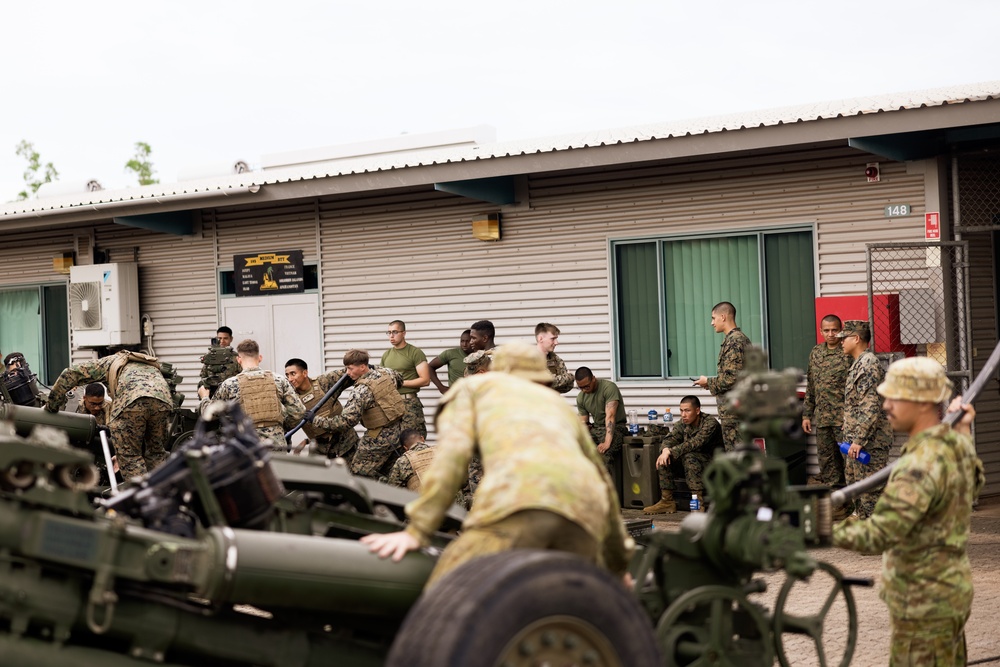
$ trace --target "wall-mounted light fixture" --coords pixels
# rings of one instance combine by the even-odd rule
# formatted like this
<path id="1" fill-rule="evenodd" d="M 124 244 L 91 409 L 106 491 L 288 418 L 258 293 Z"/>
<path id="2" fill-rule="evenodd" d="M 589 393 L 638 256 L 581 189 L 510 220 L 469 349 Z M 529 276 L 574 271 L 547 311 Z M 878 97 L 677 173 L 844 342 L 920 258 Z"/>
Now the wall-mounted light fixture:
<path id="1" fill-rule="evenodd" d="M 66 252 L 53 256 L 53 270 L 58 273 L 63 274 L 70 274 L 70 269 L 74 264 L 74 253 L 70 252 Z"/>
<path id="2" fill-rule="evenodd" d="M 483 241 L 499 241 L 501 237 L 500 212 L 484 214 L 475 216 L 472 223 L 473 235 L 476 238 Z"/>

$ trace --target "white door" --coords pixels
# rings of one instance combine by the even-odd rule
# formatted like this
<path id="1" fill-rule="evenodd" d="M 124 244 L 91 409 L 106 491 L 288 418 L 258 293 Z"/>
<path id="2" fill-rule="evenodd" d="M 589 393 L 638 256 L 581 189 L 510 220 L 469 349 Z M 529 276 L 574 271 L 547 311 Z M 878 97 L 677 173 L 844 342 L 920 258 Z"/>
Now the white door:
<path id="1" fill-rule="evenodd" d="M 222 323 L 233 329 L 234 347 L 242 340 L 249 338 L 257 342 L 263 357 L 261 368 L 272 371 L 283 376 L 285 362 L 291 358 L 300 358 L 306 361 L 312 375 L 324 372 L 319 310 L 319 295 L 314 293 L 301 294 L 243 297 L 223 299 L 221 305 Z"/>

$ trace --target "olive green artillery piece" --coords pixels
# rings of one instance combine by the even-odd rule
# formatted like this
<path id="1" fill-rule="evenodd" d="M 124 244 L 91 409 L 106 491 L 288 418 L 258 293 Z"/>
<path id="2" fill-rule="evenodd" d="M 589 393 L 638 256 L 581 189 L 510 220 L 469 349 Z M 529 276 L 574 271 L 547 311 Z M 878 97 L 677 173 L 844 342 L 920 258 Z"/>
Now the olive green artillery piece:
<path id="1" fill-rule="evenodd" d="M 857 637 L 857 618 L 850 584 L 872 585 L 870 581 L 846 579 L 833 566 L 816 561 L 806 549 L 830 545 L 831 535 L 830 489 L 820 486 L 788 486 L 785 456 L 806 450 L 796 389 L 802 374 L 793 369 L 782 372 L 768 371 L 763 351 L 755 350 L 748 354 L 746 374 L 727 396 L 730 411 L 739 416 L 744 444 L 735 452 L 717 454 L 702 478 L 709 503 L 708 513 L 693 513 L 682 521 L 680 533 L 655 532 L 643 537 L 631 568 L 640 600 L 656 627 L 657 639 L 666 665 L 772 665 L 776 655 L 784 667 L 792 664 L 786 647 L 790 634 L 806 638 L 821 664 L 849 665 Z M 794 587 L 815 576 L 829 581 L 829 587 L 821 591 L 819 609 L 810 617 L 791 613 L 786 607 Z M 765 591 L 766 583 L 754 575 L 783 570 L 787 575 L 771 613 L 751 596 Z M 829 662 L 822 639 L 828 621 L 847 628 L 847 637 L 836 662 Z M 762 438 L 767 443 L 767 456 L 752 442 Z M 830 611 L 835 607 L 844 614 L 838 619 Z"/>

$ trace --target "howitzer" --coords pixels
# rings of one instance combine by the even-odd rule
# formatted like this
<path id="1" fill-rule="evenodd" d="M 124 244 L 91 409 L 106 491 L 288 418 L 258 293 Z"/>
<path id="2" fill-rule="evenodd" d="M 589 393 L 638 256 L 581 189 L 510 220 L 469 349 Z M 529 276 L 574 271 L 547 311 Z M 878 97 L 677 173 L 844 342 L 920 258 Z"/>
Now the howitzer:
<path id="1" fill-rule="evenodd" d="M 830 490 L 825 487 L 788 486 L 786 463 L 773 455 L 768 458 L 752 443 L 754 438 L 766 438 L 769 455 L 775 450 L 783 455 L 806 449 L 801 430 L 801 412 L 795 391 L 801 374 L 795 370 L 768 372 L 763 352 L 753 349 L 747 356 L 746 374 L 728 394 L 729 410 L 740 418 L 744 444 L 732 453 L 718 453 L 703 475 L 704 492 L 709 504 L 708 513 L 694 513 L 682 520 L 680 533 L 652 533 L 640 538 L 640 548 L 631 566 L 637 595 L 654 623 L 665 665 L 713 664 L 770 666 L 776 655 L 783 666 L 790 665 L 786 643 L 790 635 L 805 636 L 813 644 L 821 665 L 828 665 L 822 631 L 835 604 L 845 615 L 838 621 L 849 630 L 838 665 L 845 666 L 851 661 L 857 632 L 857 618 L 849 584 L 870 583 L 845 579 L 833 566 L 817 562 L 806 549 L 831 544 Z M 819 573 L 831 582 L 823 592 L 824 603 L 814 616 L 792 615 L 785 607 L 794 586 Z M 754 574 L 782 569 L 787 577 L 771 613 L 750 596 L 767 588 Z"/>

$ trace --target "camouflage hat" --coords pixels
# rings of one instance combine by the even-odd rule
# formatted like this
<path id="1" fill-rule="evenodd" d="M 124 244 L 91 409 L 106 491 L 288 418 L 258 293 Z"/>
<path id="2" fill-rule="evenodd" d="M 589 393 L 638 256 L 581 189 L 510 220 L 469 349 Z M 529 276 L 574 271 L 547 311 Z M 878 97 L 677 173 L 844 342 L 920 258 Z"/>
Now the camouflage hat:
<path id="1" fill-rule="evenodd" d="M 919 402 L 939 403 L 950 397 L 953 385 L 947 377 L 941 364 L 927 357 L 910 357 L 898 361 L 890 365 L 883 382 L 877 388 L 878 393 L 886 398 Z"/>
<path id="2" fill-rule="evenodd" d="M 844 338 L 853 335 L 861 335 L 867 332 L 870 336 L 870 330 L 868 321 L 864 320 L 846 320 L 843 324 L 843 328 L 841 332 L 837 334 L 837 338 Z"/>
<path id="3" fill-rule="evenodd" d="M 462 361 L 466 364 L 465 375 L 472 375 L 477 374 L 489 369 L 492 361 L 491 350 L 480 350 L 466 356 Z"/>
<path id="4" fill-rule="evenodd" d="M 499 346 L 494 354 L 492 367 L 494 371 L 505 372 L 534 382 L 551 384 L 553 377 L 548 370 L 545 358 L 535 345 L 522 341 L 512 341 Z"/>

